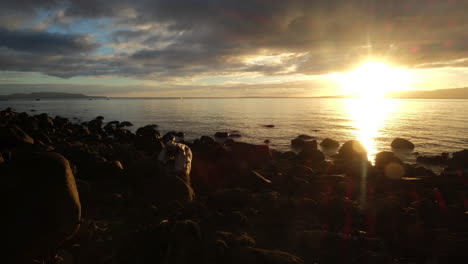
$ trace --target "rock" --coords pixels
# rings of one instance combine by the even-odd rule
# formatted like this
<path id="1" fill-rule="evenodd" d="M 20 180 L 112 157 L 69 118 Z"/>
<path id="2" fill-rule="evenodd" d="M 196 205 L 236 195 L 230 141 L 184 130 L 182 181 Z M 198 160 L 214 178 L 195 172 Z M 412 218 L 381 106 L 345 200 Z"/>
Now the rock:
<path id="1" fill-rule="evenodd" d="M 69 163 L 61 154 L 50 153 L 15 153 L 6 168 L 6 173 L 2 176 L 5 185 L 3 191 L 8 199 L 1 201 L 4 203 L 2 207 L 5 214 L 7 239 L 10 249 L 5 252 L 11 253 L 7 258 L 6 263 L 23 263 L 18 258 L 25 262 L 40 256 L 45 256 L 56 249 L 61 243 L 68 239 L 75 233 L 79 226 L 81 207 L 73 173 Z"/>
<path id="2" fill-rule="evenodd" d="M 232 263 L 236 263 L 253 264 L 257 263 L 268 264 L 300 264 L 305 262 L 300 258 L 287 252 L 276 250 L 269 250 L 250 247 L 240 247 L 232 250 L 231 255 L 232 259 Z"/>
<path id="3" fill-rule="evenodd" d="M 136 135 L 141 136 L 148 138 L 155 139 L 159 138 L 161 136 L 159 132 L 156 128 L 158 127 L 154 125 L 146 125 L 146 126 L 138 128 L 136 131 Z"/>
<path id="4" fill-rule="evenodd" d="M 413 150 L 415 147 L 415 145 L 411 142 L 408 140 L 401 138 L 396 138 L 392 141 L 391 146 L 392 148 L 397 149 L 405 150 L 405 149 L 409 150 Z"/>
<path id="5" fill-rule="evenodd" d="M 296 137 L 296 138 L 304 140 L 304 141 L 313 139 L 315 138 L 309 135 L 303 134 L 300 135 Z"/>
<path id="6" fill-rule="evenodd" d="M 98 116 L 94 119 L 99 120 L 104 120 L 104 117 L 102 116 Z"/>
<path id="7" fill-rule="evenodd" d="M 248 234 L 244 232 L 240 233 L 241 234 L 236 234 L 229 232 L 218 231 L 217 233 L 218 239 L 224 241 L 228 246 L 229 247 L 254 247 L 256 246 L 256 242 L 254 238 L 253 238 Z"/>
<path id="8" fill-rule="evenodd" d="M 152 190 L 147 193 L 152 201 L 162 205 L 166 205 L 170 203 L 175 201 L 184 202 L 192 201 L 195 197 L 194 191 L 190 185 L 183 179 L 174 175 L 163 174 L 159 177 L 157 186 L 152 186 Z M 154 198 L 158 199 L 155 202 Z"/>
<path id="9" fill-rule="evenodd" d="M 121 123 L 118 121 L 114 121 L 116 120 L 112 121 L 111 121 L 106 124 L 110 125 L 117 126 Z"/>
<path id="10" fill-rule="evenodd" d="M 214 135 L 215 138 L 226 138 L 230 135 L 226 132 L 216 132 Z"/>
<path id="11" fill-rule="evenodd" d="M 178 132 L 174 135 L 180 138 L 182 138 L 186 135 L 182 132 Z"/>
<path id="12" fill-rule="evenodd" d="M 266 139 L 268 140 L 264 140 L 265 145 L 266 144 L 269 144 L 270 142 L 270 140 Z"/>
<path id="13" fill-rule="evenodd" d="M 232 160 L 234 163 L 239 165 L 238 168 L 256 168 L 261 166 L 270 161 L 272 157 L 269 147 L 266 145 L 258 145 L 250 144 L 242 142 L 232 142 L 228 147 L 232 156 Z"/>
<path id="14" fill-rule="evenodd" d="M 130 122 L 128 121 L 124 121 L 122 122 L 117 126 L 120 127 L 129 127 L 134 125 Z"/>
<path id="15" fill-rule="evenodd" d="M 161 163 L 166 164 L 169 160 L 173 160 L 173 165 L 168 165 L 169 172 L 181 178 L 189 185 L 191 185 L 190 176 L 192 160 L 192 151 L 186 144 L 176 143 L 172 141 L 168 141 L 165 146 L 158 155 L 158 159 Z"/>
<path id="16" fill-rule="evenodd" d="M 173 221 L 164 220 L 159 225 L 160 235 L 160 239 L 164 246 L 160 250 L 159 254 L 160 254 L 165 263 L 181 264 L 186 263 L 203 263 L 202 255 L 203 250 L 202 245 L 202 234 L 199 224 L 191 220 Z M 159 261 L 154 262 L 159 264 Z"/>
<path id="17" fill-rule="evenodd" d="M 291 140 L 291 147 L 296 149 L 300 149 L 304 147 L 305 143 L 305 141 L 304 140 L 299 138 L 294 138 L 296 139 Z"/>
<path id="18" fill-rule="evenodd" d="M 449 154 L 447 153 L 442 153 L 441 155 L 435 156 L 418 156 L 416 160 L 417 162 L 422 163 L 434 165 L 439 165 L 446 164 L 449 158 Z"/>
<path id="19" fill-rule="evenodd" d="M 234 138 L 238 138 L 242 137 L 241 134 L 237 133 L 232 133 L 234 134 L 229 134 L 229 137 Z"/>
<path id="20" fill-rule="evenodd" d="M 468 168 L 468 149 L 464 149 L 464 150 L 456 152 L 455 151 L 452 155 L 452 158 L 447 161 L 447 165 L 452 169 L 457 169 Z"/>
<path id="21" fill-rule="evenodd" d="M 340 144 L 339 143 L 338 141 L 328 138 L 325 138 L 320 144 L 321 147 L 329 149 L 334 148 L 338 148 Z"/>
<path id="22" fill-rule="evenodd" d="M 212 138 L 208 136 L 202 136 L 200 139 L 200 141 L 204 144 L 209 144 L 207 145 L 216 144 L 216 141 Z"/>
<path id="23" fill-rule="evenodd" d="M 392 152 L 384 151 L 377 154 L 375 158 L 375 168 L 383 175 L 390 179 L 400 179 L 406 174 L 403 162 Z"/>
<path id="24" fill-rule="evenodd" d="M 247 205 L 251 203 L 253 198 L 252 192 L 250 190 L 238 188 L 234 188 L 232 189 L 225 189 L 219 190 L 211 194 L 208 198 L 208 204 L 213 207 L 218 208 L 239 208 Z"/>
<path id="25" fill-rule="evenodd" d="M 0 149 L 20 147 L 26 146 L 34 144 L 34 139 L 27 134 L 19 127 L 15 125 L 10 125 L 6 127 L 0 127 Z"/>
<path id="26" fill-rule="evenodd" d="M 258 190 L 265 189 L 270 183 L 271 185 L 271 181 L 267 179 L 256 171 L 247 171 L 249 172 L 241 173 L 237 178 L 233 177 L 231 184 L 230 182 L 231 187 L 242 188 L 252 190 Z"/>
<path id="27" fill-rule="evenodd" d="M 2 154 L 0 152 L 0 167 L 5 161 Z"/>
<path id="28" fill-rule="evenodd" d="M 172 133 L 169 132 L 165 134 L 162 138 L 163 139 L 161 139 L 164 144 L 166 144 L 168 142 L 175 142 L 176 138 L 175 137 Z"/>
<path id="29" fill-rule="evenodd" d="M 310 162 L 316 163 L 324 161 L 325 157 L 323 153 L 317 149 L 317 143 L 314 139 L 313 141 L 305 141 L 304 144 L 302 151 L 299 154 L 299 156 L 302 160 Z"/>
<path id="30" fill-rule="evenodd" d="M 265 128 L 273 128 L 276 126 L 269 124 L 271 125 L 264 125 Z"/>
<path id="31" fill-rule="evenodd" d="M 359 141 L 355 140 L 351 140 L 346 142 L 345 142 L 339 150 L 338 154 L 338 158 L 344 160 L 367 160 L 367 152 L 365 148 Z"/>

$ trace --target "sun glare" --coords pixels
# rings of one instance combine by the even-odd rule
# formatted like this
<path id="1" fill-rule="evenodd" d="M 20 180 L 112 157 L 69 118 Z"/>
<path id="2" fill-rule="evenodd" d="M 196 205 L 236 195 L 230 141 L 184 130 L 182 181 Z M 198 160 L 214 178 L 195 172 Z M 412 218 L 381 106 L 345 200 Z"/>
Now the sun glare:
<path id="1" fill-rule="evenodd" d="M 402 69 L 393 67 L 385 63 L 374 61 L 367 61 L 354 70 L 341 76 L 340 80 L 343 91 L 346 94 L 350 94 L 357 97 L 364 98 L 384 98 L 389 92 L 396 91 L 405 90 L 408 88 L 409 80 L 408 72 Z"/>

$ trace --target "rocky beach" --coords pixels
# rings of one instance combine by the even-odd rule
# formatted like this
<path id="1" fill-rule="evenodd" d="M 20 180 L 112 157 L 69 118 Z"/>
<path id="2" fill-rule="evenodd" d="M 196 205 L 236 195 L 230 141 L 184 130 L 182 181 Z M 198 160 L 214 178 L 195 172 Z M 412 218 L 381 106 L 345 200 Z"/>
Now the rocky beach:
<path id="1" fill-rule="evenodd" d="M 291 151 L 279 151 L 270 148 L 268 144 L 256 145 L 238 141 L 242 136 L 240 131 L 222 132 L 185 142 L 183 131 L 172 131 L 162 135 L 155 123 L 131 131 L 132 120 L 108 120 L 102 115 L 81 124 L 62 117 L 43 114 L 32 115 L 9 108 L 0 112 L 0 175 L 7 189 L 2 192 L 5 211 L 3 215 L 7 236 L 5 263 L 79 264 L 84 263 L 245 263 L 277 264 L 314 263 L 460 263 L 468 260 L 468 149 L 432 156 L 417 156 L 417 164 L 404 163 L 391 151 L 379 152 L 371 162 L 363 145 L 354 139 L 341 143 L 329 137 L 319 143 L 307 134 L 291 139 Z M 415 144 L 403 138 L 396 138 L 387 144 L 396 150 L 413 151 Z M 424 164 L 440 167 L 440 173 L 429 170 Z M 324 153 L 330 151 L 335 153 L 329 160 Z"/>

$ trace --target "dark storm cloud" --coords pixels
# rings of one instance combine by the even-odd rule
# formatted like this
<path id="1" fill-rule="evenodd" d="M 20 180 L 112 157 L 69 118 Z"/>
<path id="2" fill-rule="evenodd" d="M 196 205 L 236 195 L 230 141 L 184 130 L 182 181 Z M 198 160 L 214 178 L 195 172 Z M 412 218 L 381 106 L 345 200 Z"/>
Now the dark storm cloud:
<path id="1" fill-rule="evenodd" d="M 447 62 L 468 58 L 468 1 L 459 0 L 302 0 L 275 1 L 271 0 L 170 0 L 116 0 L 111 2 L 100 0 L 31 1 L 23 0 L 0 4 L 3 10 L 32 12 L 41 8 L 55 8 L 63 10 L 64 16 L 79 20 L 105 17 L 111 19 L 116 31 L 108 32 L 110 41 L 129 48 L 122 53 L 103 59 L 91 57 L 74 57 L 69 70 L 54 70 L 64 65 L 62 60 L 56 65 L 46 65 L 50 58 L 40 55 L 37 63 L 21 65 L 22 58 L 9 58 L 10 64 L 25 71 L 38 71 L 58 76 L 103 74 L 131 76 L 142 78 L 164 78 L 205 74 L 220 74 L 232 72 L 255 72 L 268 75 L 297 73 L 308 74 L 317 74 L 347 70 L 368 56 L 378 57 L 403 66 L 414 67 L 421 65 L 446 65 L 457 67 L 464 64 Z M 63 53 L 75 51 L 88 51 L 96 48 L 87 39 L 79 36 L 52 35 L 40 36 L 33 33 L 5 31 L 0 31 L 0 44 L 16 51 L 55 50 Z M 245 58 L 257 55 L 273 55 L 283 53 L 301 54 L 274 65 L 262 64 L 245 64 Z M 12 40 L 6 40 L 2 35 L 12 36 Z M 10 69 L 3 65 L 2 69 Z"/>
<path id="2" fill-rule="evenodd" d="M 91 41 L 88 36 L 82 35 L 70 35 L 53 33 L 29 31 L 12 31 L 0 28 L 0 47 L 5 47 L 13 50 L 43 54 L 69 54 L 92 51 L 99 45 Z"/>

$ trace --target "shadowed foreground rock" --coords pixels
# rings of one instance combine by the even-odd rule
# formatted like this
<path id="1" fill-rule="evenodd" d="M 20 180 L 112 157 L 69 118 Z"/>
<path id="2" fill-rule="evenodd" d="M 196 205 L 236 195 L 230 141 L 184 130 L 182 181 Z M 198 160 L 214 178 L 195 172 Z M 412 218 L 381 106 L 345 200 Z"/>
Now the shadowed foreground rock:
<path id="1" fill-rule="evenodd" d="M 6 164 L 2 176 L 2 180 L 5 184 L 4 191 L 7 198 L 3 207 L 7 223 L 7 239 L 9 248 L 8 263 L 12 263 L 30 260 L 34 258 L 47 256 L 55 251 L 59 245 L 68 239 L 75 233 L 79 226 L 81 211 L 81 207 L 73 173 L 67 160 L 59 154 L 55 153 L 14 153 L 11 161 Z"/>
<path id="2" fill-rule="evenodd" d="M 311 136 L 301 135 L 295 141 L 296 151 L 280 152 L 263 145 L 256 145 L 234 141 L 232 137 L 223 141 L 204 136 L 191 142 L 184 141 L 182 132 L 171 131 L 162 136 L 154 124 L 133 131 L 122 128 L 119 121 L 104 123 L 104 116 L 81 124 L 73 123 L 62 117 L 52 118 L 45 114 L 31 116 L 8 109 L 0 112 L 0 174 L 2 181 L 2 219 L 7 245 L 1 263 L 82 264 L 145 264 L 149 263 L 182 264 L 240 263 L 244 264 L 357 263 L 381 263 L 398 264 L 421 263 L 465 263 L 461 259 L 467 259 L 468 235 L 467 178 L 468 151 L 464 150 L 443 157 L 445 167 L 440 174 L 415 164 L 404 163 L 392 151 L 377 153 L 374 166 L 368 161 L 367 153 L 360 141 L 352 140 L 342 145 L 337 154 L 326 158 Z M 337 146 L 336 142 L 325 140 L 320 149 Z"/>

